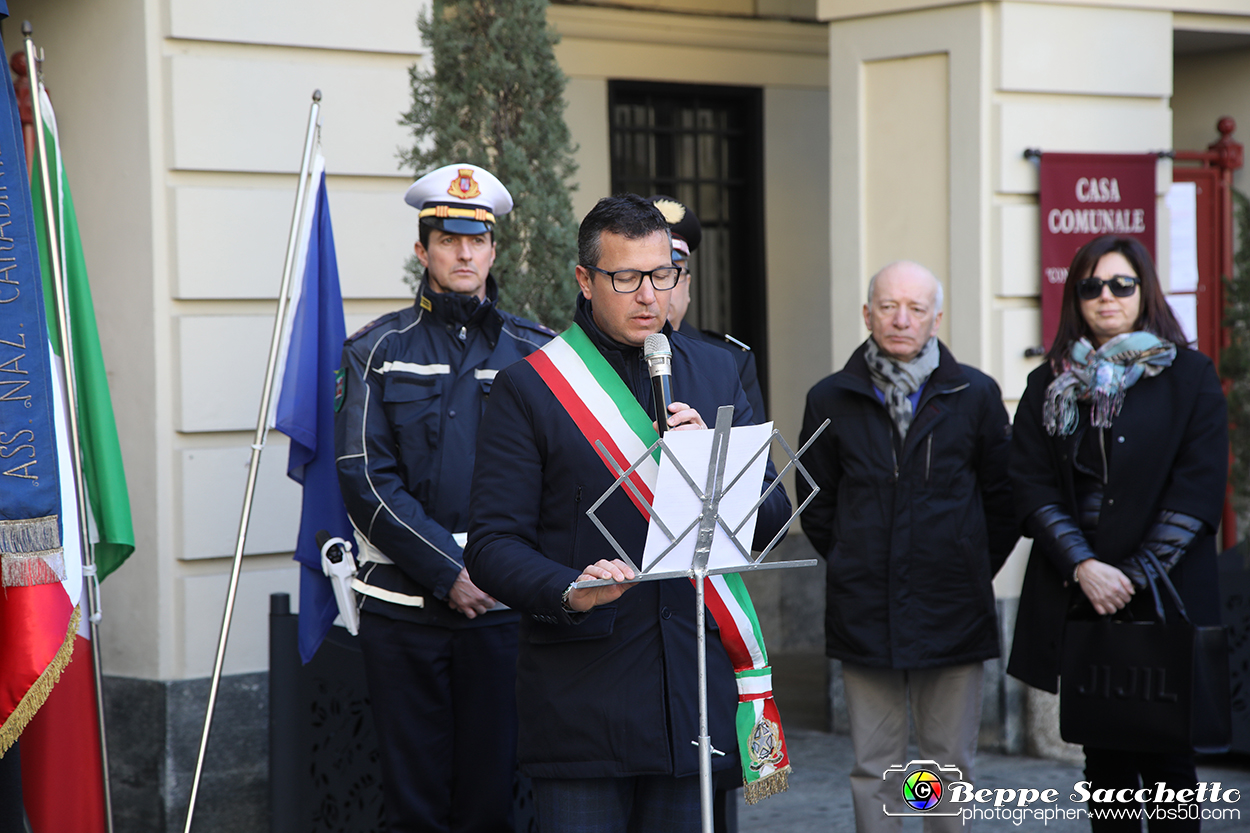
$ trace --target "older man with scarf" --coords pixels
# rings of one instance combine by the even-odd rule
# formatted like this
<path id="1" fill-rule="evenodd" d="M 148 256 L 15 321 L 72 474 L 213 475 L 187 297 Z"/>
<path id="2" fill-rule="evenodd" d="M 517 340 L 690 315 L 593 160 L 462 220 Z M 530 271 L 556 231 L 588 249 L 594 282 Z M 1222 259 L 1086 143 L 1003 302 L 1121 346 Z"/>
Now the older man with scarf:
<path id="1" fill-rule="evenodd" d="M 871 335 L 839 371 L 821 381 L 808 393 L 801 440 L 804 444 L 827 417 L 832 421 L 803 459 L 820 490 L 802 515 L 802 528 L 827 563 L 826 653 L 841 660 L 856 763 L 850 776 L 858 831 L 899 831 L 902 814 L 919 814 L 928 807 L 904 800 L 901 774 L 886 771 L 907 763 L 908 709 L 915 724 L 920 758 L 959 768 L 962 779 L 971 780 L 979 725 L 983 661 L 1000 656 L 992 578 L 1017 541 L 1007 469 L 1010 423 L 996 382 L 978 370 L 958 363 L 936 336 L 942 313 L 942 286 L 928 269 L 904 260 L 887 265 L 871 279 L 863 316 Z M 959 817 L 925 816 L 925 831 L 959 829 Z M 800 501 L 812 490 L 799 481 Z"/>

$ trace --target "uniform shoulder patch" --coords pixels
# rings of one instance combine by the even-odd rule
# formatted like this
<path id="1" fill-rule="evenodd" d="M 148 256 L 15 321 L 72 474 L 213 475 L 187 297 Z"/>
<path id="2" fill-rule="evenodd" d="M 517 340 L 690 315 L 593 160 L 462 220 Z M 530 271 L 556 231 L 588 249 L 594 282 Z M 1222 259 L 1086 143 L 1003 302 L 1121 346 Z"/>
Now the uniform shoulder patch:
<path id="1" fill-rule="evenodd" d="M 334 375 L 335 385 L 335 394 L 334 409 L 335 413 L 340 412 L 344 404 L 346 391 L 346 372 L 344 368 L 335 369 Z"/>

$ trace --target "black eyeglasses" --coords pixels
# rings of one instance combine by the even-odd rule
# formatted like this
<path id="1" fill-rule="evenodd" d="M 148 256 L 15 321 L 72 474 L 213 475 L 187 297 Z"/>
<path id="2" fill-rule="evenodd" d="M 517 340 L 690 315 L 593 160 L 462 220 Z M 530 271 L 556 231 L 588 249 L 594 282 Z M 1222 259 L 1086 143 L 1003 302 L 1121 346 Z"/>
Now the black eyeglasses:
<path id="1" fill-rule="evenodd" d="M 665 291 L 673 289 L 676 285 L 681 274 L 681 269 L 674 266 L 666 266 L 646 271 L 629 269 L 610 272 L 597 267 L 582 264 L 584 268 L 604 274 L 611 279 L 614 290 L 619 293 L 625 293 L 636 292 L 641 286 L 644 277 L 649 277 L 656 291 Z"/>
<path id="2" fill-rule="evenodd" d="M 1140 283 L 1140 279 L 1134 276 L 1120 275 L 1115 275 L 1107 279 L 1101 279 L 1094 277 L 1088 277 L 1079 281 L 1076 286 L 1077 295 L 1083 302 L 1098 298 L 1101 294 L 1104 286 L 1108 286 L 1115 297 L 1125 298 L 1132 296 Z"/>

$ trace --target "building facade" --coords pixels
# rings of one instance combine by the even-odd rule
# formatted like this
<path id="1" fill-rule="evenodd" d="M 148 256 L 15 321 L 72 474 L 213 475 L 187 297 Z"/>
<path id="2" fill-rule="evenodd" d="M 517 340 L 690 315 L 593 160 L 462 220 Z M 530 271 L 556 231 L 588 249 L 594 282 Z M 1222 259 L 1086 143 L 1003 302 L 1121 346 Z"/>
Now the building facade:
<path id="1" fill-rule="evenodd" d="M 1040 341 L 1037 170 L 1023 149 L 1129 152 L 1205 148 L 1221 115 L 1250 126 L 1250 11 L 1242 0 L 1117 0 L 1054 2 L 907 0 L 626 0 L 610 3 L 554 2 L 548 20 L 561 37 L 555 56 L 568 77 L 566 118 L 578 147 L 576 216 L 617 187 L 650 184 L 694 205 L 711 234 L 695 290 L 700 325 L 735 333 L 757 348 L 772 417 L 788 440 L 797 437 L 804 394 L 866 338 L 860 312 L 869 275 L 886 261 L 910 257 L 932 267 L 948 291 L 942 334 L 957 356 L 996 377 L 1012 409 L 1035 362 L 1024 351 Z M 13 0 L 4 29 L 10 53 L 20 47 L 19 21 L 33 23 L 74 192 L 129 481 L 137 540 L 136 553 L 103 587 L 102 654 L 110 701 L 115 803 L 122 827 L 174 830 L 182 823 L 230 567 L 311 92 L 320 88 L 329 191 L 349 330 L 412 300 L 402 275 L 415 235 L 415 218 L 399 200 L 413 173 L 398 169 L 396 150 L 409 142 L 397 119 L 409 107 L 407 67 L 428 65 L 415 21 L 425 2 L 384 0 L 348 8 L 325 0 L 200 3 L 183 0 Z M 268 595 L 296 591 L 298 574 L 290 556 L 298 521 L 299 491 L 285 478 L 286 440 L 272 432 L 264 455 L 230 644 L 201 810 L 239 829 L 263 829 Z M 777 651 L 821 652 L 819 581 L 758 576 L 762 613 Z M 1022 749 L 1025 693 L 1000 680 L 987 695 L 992 744 Z M 1008 621 L 1024 564 L 1018 552 L 995 584 Z M 1171 162 L 1161 158 L 1156 177 L 1160 199 L 1171 182 Z M 781 557 L 807 557 L 810 548 L 796 534 Z"/>

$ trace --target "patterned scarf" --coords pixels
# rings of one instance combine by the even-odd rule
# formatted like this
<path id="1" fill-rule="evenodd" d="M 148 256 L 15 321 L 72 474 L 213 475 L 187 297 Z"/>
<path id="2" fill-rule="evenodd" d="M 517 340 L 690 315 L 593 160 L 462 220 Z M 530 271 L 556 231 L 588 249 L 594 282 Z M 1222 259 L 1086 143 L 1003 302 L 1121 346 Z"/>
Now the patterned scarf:
<path id="1" fill-rule="evenodd" d="M 1087 339 L 1082 338 L 1073 343 L 1059 373 L 1046 390 L 1042 422 L 1050 435 L 1068 436 L 1074 432 L 1078 422 L 1077 401 L 1092 401 L 1091 422 L 1094 427 L 1108 428 L 1121 409 L 1127 389 L 1143 376 L 1154 377 L 1172 364 L 1177 352 L 1177 346 L 1143 330 L 1115 336 L 1096 350 Z"/>
<path id="2" fill-rule="evenodd" d="M 899 361 L 882 354 L 874 339 L 868 338 L 865 358 L 874 384 L 884 394 L 886 407 L 898 430 L 901 439 L 905 439 L 914 415 L 912 403 L 908 397 L 918 391 L 939 365 L 939 353 L 936 337 L 931 337 L 913 360 L 906 362 Z"/>

